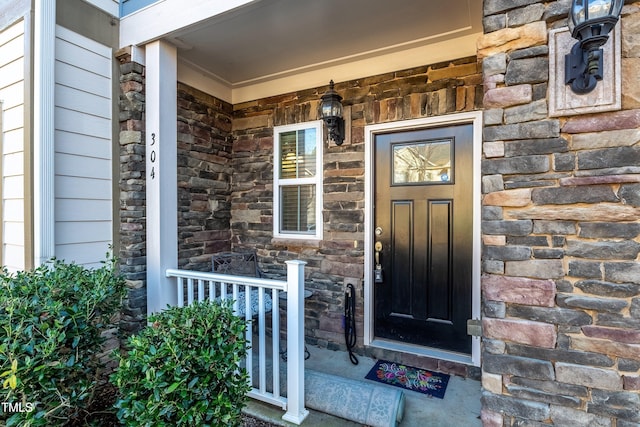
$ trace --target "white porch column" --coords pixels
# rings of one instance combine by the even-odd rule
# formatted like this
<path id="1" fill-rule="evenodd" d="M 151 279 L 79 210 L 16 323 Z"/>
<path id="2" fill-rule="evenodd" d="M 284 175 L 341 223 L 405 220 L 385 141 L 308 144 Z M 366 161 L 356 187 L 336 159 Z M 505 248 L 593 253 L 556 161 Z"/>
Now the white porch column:
<path id="1" fill-rule="evenodd" d="M 161 40 L 146 44 L 146 186 L 147 248 L 147 298 L 148 314 L 157 312 L 177 303 L 177 292 L 173 283 L 165 274 L 166 268 L 177 268 L 177 51 L 174 46 Z"/>
<path id="2" fill-rule="evenodd" d="M 287 412 L 283 415 L 282 419 L 300 426 L 309 413 L 305 407 L 304 390 L 305 385 L 304 374 L 304 270 L 306 262 L 298 260 L 286 261 L 287 267 Z"/>
<path id="3" fill-rule="evenodd" d="M 55 179 L 54 160 L 55 150 L 54 115 L 55 107 L 54 97 L 55 89 L 55 52 L 56 0 L 36 0 L 34 14 L 34 119 L 33 123 L 34 145 L 33 155 L 34 189 L 33 209 L 34 235 L 34 267 L 40 266 L 55 255 L 55 213 L 54 209 L 55 199 L 54 183 Z"/>

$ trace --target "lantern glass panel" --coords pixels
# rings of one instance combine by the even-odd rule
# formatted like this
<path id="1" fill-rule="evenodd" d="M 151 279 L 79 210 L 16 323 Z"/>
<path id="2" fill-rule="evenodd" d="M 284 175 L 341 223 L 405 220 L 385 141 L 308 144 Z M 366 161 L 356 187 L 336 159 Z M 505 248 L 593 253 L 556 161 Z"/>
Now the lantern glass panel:
<path id="1" fill-rule="evenodd" d="M 610 15 L 612 11 L 612 0 L 593 0 L 589 2 L 587 19 L 592 20 L 590 19 L 595 19 L 604 17 Z"/>
<path id="2" fill-rule="evenodd" d="M 321 106 L 321 117 L 323 118 L 330 117 L 331 115 L 332 110 L 330 102 L 323 102 Z"/>
<path id="3" fill-rule="evenodd" d="M 585 15 L 584 0 L 574 0 L 572 4 L 571 13 L 570 28 L 573 32 L 573 27 L 585 21 Z"/>
<path id="4" fill-rule="evenodd" d="M 333 99 L 328 100 L 324 100 L 321 105 L 321 109 L 320 110 L 322 119 L 323 118 L 338 117 L 342 117 L 342 105 L 339 100 Z"/>
<path id="5" fill-rule="evenodd" d="M 334 117 L 342 117 L 342 105 L 340 101 L 334 99 L 334 100 L 331 101 L 331 116 Z"/>

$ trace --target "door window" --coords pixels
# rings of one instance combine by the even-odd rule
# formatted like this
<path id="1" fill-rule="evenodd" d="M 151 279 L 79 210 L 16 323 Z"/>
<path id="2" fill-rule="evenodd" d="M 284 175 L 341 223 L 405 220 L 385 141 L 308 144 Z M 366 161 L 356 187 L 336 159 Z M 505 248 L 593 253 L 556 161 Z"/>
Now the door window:
<path id="1" fill-rule="evenodd" d="M 453 181 L 452 168 L 452 159 L 453 141 L 450 139 L 426 141 L 393 144 L 392 152 L 393 184 L 433 184 L 450 183 Z"/>

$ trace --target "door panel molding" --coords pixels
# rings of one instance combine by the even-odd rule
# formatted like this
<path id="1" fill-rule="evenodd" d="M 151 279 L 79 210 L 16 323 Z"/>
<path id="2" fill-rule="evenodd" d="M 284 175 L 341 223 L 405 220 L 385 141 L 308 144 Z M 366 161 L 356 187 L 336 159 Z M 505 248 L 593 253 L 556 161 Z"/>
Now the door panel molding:
<path id="1" fill-rule="evenodd" d="M 414 218 L 413 214 L 414 206 L 412 201 L 399 200 L 392 202 L 392 218 L 393 228 L 401 232 L 395 233 L 390 250 L 383 252 L 383 256 L 388 256 L 391 252 L 391 262 L 400 267 L 396 270 L 396 274 L 411 270 L 412 266 L 413 254 L 407 253 L 403 253 L 404 242 L 412 239 L 413 234 Z M 404 280 L 400 277 L 392 277 L 391 280 L 400 284 L 390 291 L 400 295 L 393 299 L 397 303 L 391 306 L 391 316 L 412 317 L 413 311 L 411 305 L 413 300 L 412 287 L 413 283 L 412 280 Z"/>
<path id="2" fill-rule="evenodd" d="M 373 250 L 374 204 L 375 200 L 374 187 L 374 143 L 376 135 L 392 132 L 427 129 L 434 127 L 473 124 L 473 198 L 472 214 L 473 218 L 472 243 L 473 248 L 472 271 L 472 318 L 480 319 L 481 310 L 480 300 L 481 244 L 480 234 L 481 212 L 481 182 L 480 167 L 482 144 L 482 112 L 477 111 L 395 122 L 365 126 L 365 237 L 364 320 L 364 341 L 365 345 L 432 357 L 462 363 L 480 366 L 480 337 L 472 337 L 472 356 L 431 348 L 423 347 L 376 338 L 373 329 L 374 300 L 373 295 Z"/>
<path id="3" fill-rule="evenodd" d="M 432 200 L 428 202 L 427 219 L 429 225 L 427 233 L 429 250 L 428 253 L 427 265 L 428 275 L 431 280 L 448 282 L 452 280 L 452 257 L 450 249 L 452 240 L 452 200 Z M 447 322 L 452 322 L 452 296 L 450 292 L 446 297 L 446 304 L 436 304 L 431 302 L 438 299 L 433 295 L 429 295 L 428 299 L 429 303 L 427 310 L 427 317 L 432 320 L 437 320 Z M 444 273 L 435 278 L 435 270 L 434 265 L 448 265 L 448 267 Z M 433 288 L 429 287 L 429 292 L 435 292 Z"/>

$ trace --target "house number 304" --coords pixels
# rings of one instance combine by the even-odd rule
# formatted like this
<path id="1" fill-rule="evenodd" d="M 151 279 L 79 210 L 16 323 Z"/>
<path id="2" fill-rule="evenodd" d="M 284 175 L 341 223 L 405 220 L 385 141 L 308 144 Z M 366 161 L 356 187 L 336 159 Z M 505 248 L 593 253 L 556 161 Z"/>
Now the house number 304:
<path id="1" fill-rule="evenodd" d="M 152 148 L 150 155 L 151 167 L 150 176 L 152 180 L 155 179 L 155 171 L 156 153 L 155 148 Z M 152 147 L 155 145 L 156 141 L 156 134 L 152 132 L 151 137 L 151 142 L 150 146 Z"/>

